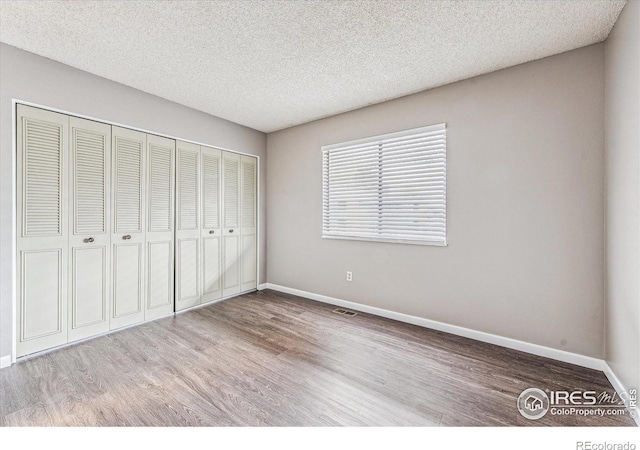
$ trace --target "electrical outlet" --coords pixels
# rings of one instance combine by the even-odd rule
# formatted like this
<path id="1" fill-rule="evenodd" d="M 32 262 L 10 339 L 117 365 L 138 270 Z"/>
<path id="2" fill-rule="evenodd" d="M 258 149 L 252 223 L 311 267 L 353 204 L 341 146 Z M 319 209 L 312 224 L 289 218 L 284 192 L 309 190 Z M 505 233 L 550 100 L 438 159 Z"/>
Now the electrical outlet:
<path id="1" fill-rule="evenodd" d="M 353 281 L 353 275 L 351 271 L 347 271 L 346 279 L 350 282 Z"/>

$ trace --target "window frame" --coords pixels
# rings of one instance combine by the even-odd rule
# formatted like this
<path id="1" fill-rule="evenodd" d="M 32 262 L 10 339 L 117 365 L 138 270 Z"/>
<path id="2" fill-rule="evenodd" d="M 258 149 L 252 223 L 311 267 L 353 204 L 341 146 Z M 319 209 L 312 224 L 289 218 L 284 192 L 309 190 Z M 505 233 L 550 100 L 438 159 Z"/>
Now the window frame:
<path id="1" fill-rule="evenodd" d="M 445 247 L 448 245 L 447 234 L 447 145 L 446 140 L 447 126 L 446 122 L 415 128 L 358 139 L 327 145 L 321 147 L 322 211 L 321 217 L 322 223 L 321 239 L 360 241 L 418 245 Z M 444 197 L 443 201 L 444 211 L 443 225 L 444 229 L 444 236 L 442 240 L 419 239 L 405 239 L 394 237 L 353 236 L 343 235 L 327 234 L 325 227 L 326 201 L 325 196 L 326 192 L 325 185 L 325 153 L 335 150 L 351 146 L 359 146 L 367 144 L 416 135 L 426 133 L 439 131 L 441 129 L 445 140 L 443 153 L 444 155 L 444 165 L 443 170 L 444 178 L 442 184 L 444 191 Z M 380 165 L 378 171 L 382 170 Z"/>

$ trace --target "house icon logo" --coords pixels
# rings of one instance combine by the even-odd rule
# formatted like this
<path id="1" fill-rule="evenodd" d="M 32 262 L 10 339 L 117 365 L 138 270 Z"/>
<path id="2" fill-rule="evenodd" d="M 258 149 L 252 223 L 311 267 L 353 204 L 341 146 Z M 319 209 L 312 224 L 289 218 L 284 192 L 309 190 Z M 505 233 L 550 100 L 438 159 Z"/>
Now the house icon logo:
<path id="1" fill-rule="evenodd" d="M 517 404 L 518 409 L 522 416 L 531 420 L 536 420 L 542 418 L 547 412 L 549 408 L 549 398 L 545 392 L 536 388 L 530 388 L 523 391 L 518 397 Z"/>
<path id="2" fill-rule="evenodd" d="M 532 396 L 534 395 L 528 395 L 530 396 L 526 398 L 525 403 L 526 408 L 531 411 L 537 411 L 543 408 L 543 402 L 539 398 Z"/>

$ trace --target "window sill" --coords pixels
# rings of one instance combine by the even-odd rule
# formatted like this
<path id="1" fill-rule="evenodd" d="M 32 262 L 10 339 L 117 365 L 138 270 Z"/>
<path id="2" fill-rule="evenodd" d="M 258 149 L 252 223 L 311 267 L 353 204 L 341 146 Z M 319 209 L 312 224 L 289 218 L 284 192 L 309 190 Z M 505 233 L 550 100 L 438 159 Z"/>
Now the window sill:
<path id="1" fill-rule="evenodd" d="M 404 244 L 414 245 L 431 246 L 445 247 L 448 246 L 446 240 L 443 242 L 430 241 L 422 240 L 411 240 L 393 239 L 391 238 L 387 239 L 383 238 L 363 237 L 341 236 L 325 235 L 320 236 L 322 239 L 341 240 L 361 241 L 387 243 Z"/>

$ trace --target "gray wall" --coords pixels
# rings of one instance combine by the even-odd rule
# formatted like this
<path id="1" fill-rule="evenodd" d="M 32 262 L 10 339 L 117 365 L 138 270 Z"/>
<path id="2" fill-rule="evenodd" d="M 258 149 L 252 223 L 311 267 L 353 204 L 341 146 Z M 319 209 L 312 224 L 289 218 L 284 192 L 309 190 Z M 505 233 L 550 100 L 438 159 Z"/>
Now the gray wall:
<path id="1" fill-rule="evenodd" d="M 607 284 L 606 323 L 606 360 L 626 388 L 640 388 L 640 156 L 640 1 L 628 1 L 605 45 L 605 126 L 607 214 L 606 230 L 607 256 L 606 274 Z"/>
<path id="2" fill-rule="evenodd" d="M 11 245 L 12 223 L 12 146 L 12 99 L 19 99 L 123 124 L 256 155 L 261 157 L 260 213 L 261 233 L 265 237 L 266 223 L 265 183 L 266 179 L 266 138 L 265 134 L 171 102 L 21 50 L 0 43 L 0 212 L 0 306 L 0 356 L 7 356 L 11 353 L 12 303 L 11 281 L 12 251 Z M 261 265 L 261 283 L 266 279 L 266 240 L 263 239 L 260 251 Z"/>
<path id="3" fill-rule="evenodd" d="M 598 44 L 267 135 L 268 282 L 495 334 L 598 358 L 604 357 L 604 135 L 604 46 Z M 321 240 L 321 146 L 441 122 L 448 124 L 448 248 L 351 241 Z M 346 282 L 345 271 L 353 271 L 354 282 Z"/>

